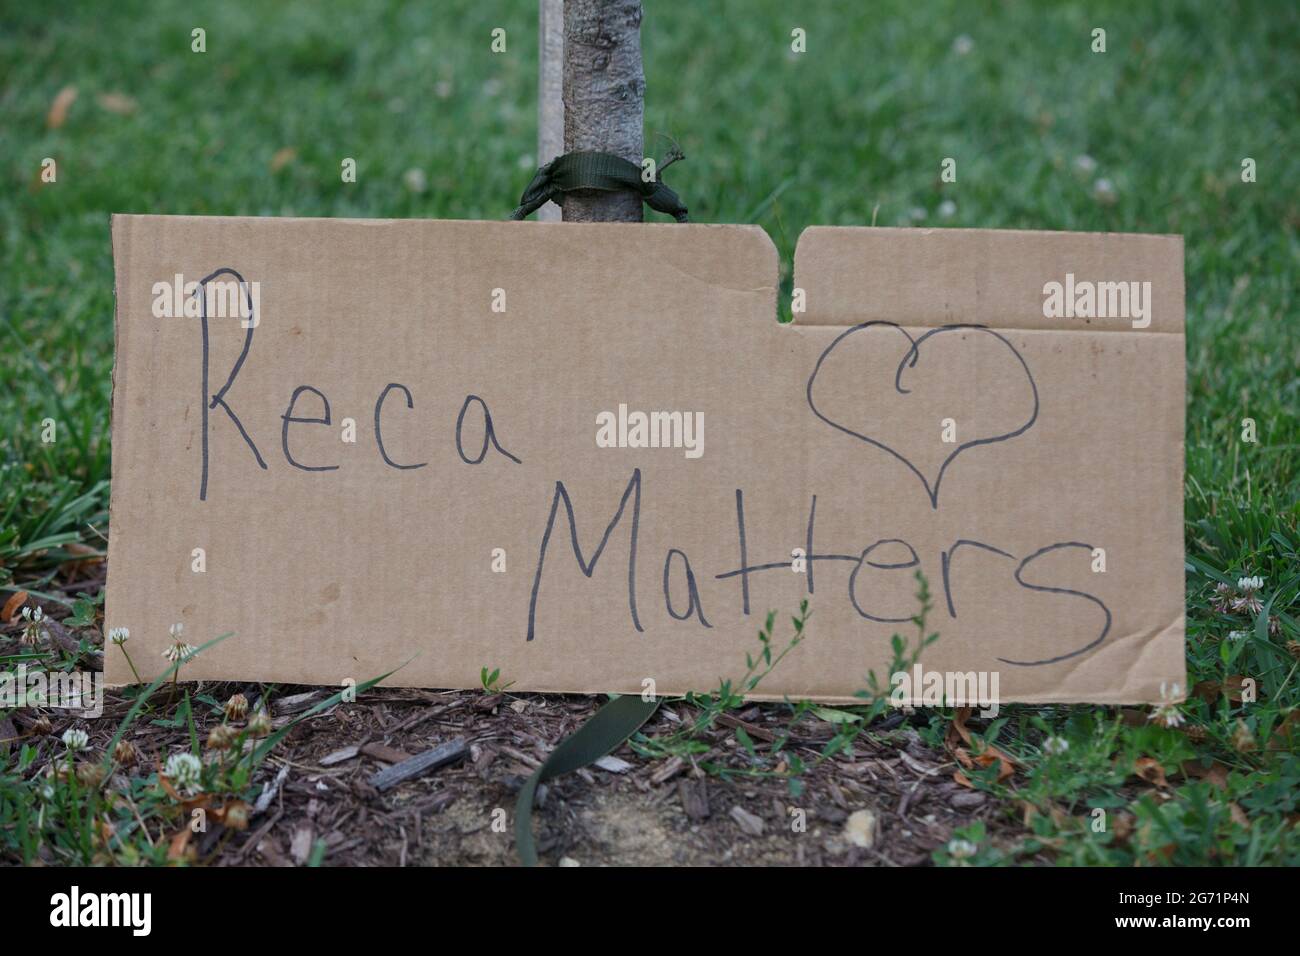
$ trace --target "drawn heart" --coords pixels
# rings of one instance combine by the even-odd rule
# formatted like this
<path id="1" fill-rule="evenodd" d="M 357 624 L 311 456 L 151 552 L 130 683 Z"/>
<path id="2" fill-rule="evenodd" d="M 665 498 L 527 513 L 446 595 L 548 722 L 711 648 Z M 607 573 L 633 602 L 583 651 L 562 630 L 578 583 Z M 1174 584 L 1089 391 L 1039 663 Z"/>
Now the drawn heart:
<path id="1" fill-rule="evenodd" d="M 1035 423 L 1039 410 L 1039 399 L 1037 387 L 1028 365 L 1018 351 L 1004 336 L 982 325 L 956 324 L 941 326 L 915 338 L 904 328 L 896 323 L 878 320 L 859 324 L 840 334 L 821 354 L 808 381 L 806 393 L 810 409 L 819 419 L 837 430 L 883 450 L 902 462 L 921 482 L 933 508 L 937 510 L 940 488 L 945 474 L 950 466 L 961 453 L 973 447 L 1005 441 L 1023 434 Z M 894 378 L 894 390 L 901 395 L 909 395 L 911 390 L 903 387 L 903 371 L 916 368 L 924 344 L 935 336 L 959 330 L 973 330 L 992 337 L 1004 346 L 1016 360 L 1018 372 L 1022 370 L 1032 394 L 1032 411 L 1022 425 L 1010 431 L 961 443 L 944 459 L 932 483 L 923 472 L 898 450 L 879 440 L 834 420 L 821 411 L 814 400 L 814 386 L 827 360 L 844 341 L 858 333 L 877 326 L 895 328 L 908 340 L 909 346 L 899 363 Z"/>

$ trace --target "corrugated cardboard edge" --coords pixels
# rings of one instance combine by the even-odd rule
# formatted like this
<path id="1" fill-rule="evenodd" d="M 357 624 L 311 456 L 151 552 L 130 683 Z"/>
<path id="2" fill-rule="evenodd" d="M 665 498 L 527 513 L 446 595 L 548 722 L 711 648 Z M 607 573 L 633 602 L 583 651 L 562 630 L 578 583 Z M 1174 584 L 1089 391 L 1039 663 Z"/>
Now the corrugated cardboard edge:
<path id="1" fill-rule="evenodd" d="M 109 592 L 109 581 L 112 577 L 114 564 L 111 558 L 114 551 L 113 536 L 114 484 L 112 477 L 118 454 L 118 443 L 115 439 L 118 434 L 117 386 L 118 369 L 120 356 L 117 344 L 120 340 L 122 297 L 119 287 L 119 277 L 126 272 L 126 245 L 119 242 L 122 221 L 126 218 L 123 214 L 114 213 L 109 216 L 110 241 L 114 268 L 113 294 L 114 298 L 113 319 L 113 333 L 114 351 L 110 377 L 109 425 L 110 445 L 110 481 L 108 515 L 108 540 L 104 592 L 106 609 Z M 106 686 L 117 689 L 128 685 L 107 680 L 107 636 L 105 632 L 105 663 L 104 672 Z"/>

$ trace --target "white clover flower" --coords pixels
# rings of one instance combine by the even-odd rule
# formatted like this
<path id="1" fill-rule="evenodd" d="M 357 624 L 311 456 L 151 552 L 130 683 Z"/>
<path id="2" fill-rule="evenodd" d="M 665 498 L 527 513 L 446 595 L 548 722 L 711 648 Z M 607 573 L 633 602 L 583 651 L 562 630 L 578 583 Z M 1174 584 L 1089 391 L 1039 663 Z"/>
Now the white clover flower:
<path id="1" fill-rule="evenodd" d="M 950 857 L 957 860 L 964 860 L 974 856 L 978 852 L 978 847 L 973 842 L 963 839 L 952 839 L 947 846 L 947 850 Z"/>
<path id="2" fill-rule="evenodd" d="M 64 732 L 61 739 L 65 746 L 69 752 L 77 752 L 86 749 L 89 741 L 89 736 L 87 732 L 83 730 L 74 728 L 70 728 Z"/>
<path id="3" fill-rule="evenodd" d="M 118 627 L 116 628 L 111 628 L 108 633 L 108 639 L 110 643 L 120 646 L 128 640 L 130 635 L 128 627 Z"/>
<path id="4" fill-rule="evenodd" d="M 1097 201 L 1107 205 L 1112 204 L 1117 200 L 1117 191 L 1112 181 L 1106 178 L 1098 178 L 1093 185 L 1093 196 Z"/>
<path id="5" fill-rule="evenodd" d="M 187 752 L 171 754 L 166 762 L 163 773 L 179 787 L 191 791 L 195 790 L 199 784 L 202 766 L 198 758 Z"/>
<path id="6" fill-rule="evenodd" d="M 178 641 L 168 646 L 161 654 L 168 661 L 172 663 L 179 661 L 186 661 L 195 654 L 197 653 L 197 648 L 182 641 Z"/>
<path id="7" fill-rule="evenodd" d="M 1166 728 L 1172 729 L 1182 725 L 1185 721 L 1185 717 L 1178 708 L 1176 703 L 1170 702 L 1157 705 L 1149 716 L 1150 721 Z"/>
<path id="8" fill-rule="evenodd" d="M 1069 749 L 1069 741 L 1061 737 L 1054 736 L 1046 739 L 1043 744 L 1043 751 L 1050 756 L 1055 756 L 1063 754 Z"/>
<path id="9" fill-rule="evenodd" d="M 937 212 L 940 218 L 947 219 L 951 218 L 957 213 L 957 206 L 955 202 L 951 200 L 945 200 L 937 207 Z"/>
<path id="10" fill-rule="evenodd" d="M 1262 611 L 1263 605 L 1257 592 L 1255 591 L 1248 591 L 1239 597 L 1233 599 L 1230 603 L 1231 610 L 1240 613 L 1253 614 L 1257 614 Z"/>
<path id="11" fill-rule="evenodd" d="M 41 639 L 48 640 L 50 634 L 44 624 L 47 618 L 43 610 L 39 607 L 23 607 L 22 612 L 22 619 L 25 623 L 19 639 L 21 644 L 27 646 L 35 646 Z"/>
<path id="12" fill-rule="evenodd" d="M 1248 594 L 1263 588 L 1265 583 L 1264 578 L 1260 576 L 1248 576 L 1239 578 L 1237 586 L 1239 590 Z"/>
<path id="13" fill-rule="evenodd" d="M 925 220 L 927 213 L 923 207 L 917 206 L 911 208 L 908 215 L 911 220 L 919 222 Z"/>
<path id="14" fill-rule="evenodd" d="M 403 175 L 403 183 L 409 192 L 417 194 L 423 194 L 427 189 L 427 178 L 424 172 L 418 168 L 410 168 Z"/>
<path id="15" fill-rule="evenodd" d="M 1227 635 L 1228 639 L 1234 641 L 1240 641 L 1248 638 L 1249 632 L 1245 630 L 1232 630 Z"/>
<path id="16" fill-rule="evenodd" d="M 1074 159 L 1074 169 L 1079 173 L 1085 175 L 1089 175 L 1095 171 L 1097 167 L 1097 163 L 1095 159 L 1089 155 L 1085 154 L 1081 154 Z"/>
<path id="17" fill-rule="evenodd" d="M 974 45 L 973 39 L 967 35 L 963 34 L 956 37 L 953 42 L 952 47 L 953 52 L 960 56 L 964 56 L 973 51 Z"/>
<path id="18" fill-rule="evenodd" d="M 184 628 L 183 622 L 176 622 L 169 627 L 169 633 L 174 641 L 179 641 L 183 638 Z"/>
<path id="19" fill-rule="evenodd" d="M 1180 683 L 1174 682 L 1171 686 L 1162 681 L 1160 687 L 1161 703 L 1155 706 L 1148 719 L 1152 722 L 1170 729 L 1180 726 L 1185 722 L 1185 718 L 1178 706 L 1183 698 Z"/>

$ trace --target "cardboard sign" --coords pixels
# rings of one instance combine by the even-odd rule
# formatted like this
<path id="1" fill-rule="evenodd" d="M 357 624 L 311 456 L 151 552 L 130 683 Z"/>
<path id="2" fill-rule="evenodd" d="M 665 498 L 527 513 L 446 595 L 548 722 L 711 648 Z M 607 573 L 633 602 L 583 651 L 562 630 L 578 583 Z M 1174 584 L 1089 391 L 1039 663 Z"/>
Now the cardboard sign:
<path id="1" fill-rule="evenodd" d="M 236 634 L 184 667 L 183 677 L 340 685 L 403 666 L 390 683 L 472 688 L 486 665 L 519 690 L 580 692 L 705 691 L 742 674 L 767 611 L 779 611 L 774 645 L 784 647 L 790 614 L 809 599 L 808 638 L 764 680 L 762 696 L 848 699 L 874 670 L 886 682 L 892 634 L 915 638 L 917 571 L 926 575 L 935 601 L 928 625 L 941 636 L 921 657 L 926 672 L 993 674 L 1001 700 L 1147 702 L 1183 678 L 1182 486 L 1184 365 L 1182 246 L 1180 237 L 940 230 L 812 228 L 796 250 L 793 326 L 777 323 L 778 259 L 759 227 L 115 216 L 113 226 L 117 287 L 108 625 L 130 627 L 132 655 L 144 678 L 160 672 L 174 621 L 193 645 L 228 630 Z M 109 680 L 132 679 L 120 648 L 108 646 Z"/>

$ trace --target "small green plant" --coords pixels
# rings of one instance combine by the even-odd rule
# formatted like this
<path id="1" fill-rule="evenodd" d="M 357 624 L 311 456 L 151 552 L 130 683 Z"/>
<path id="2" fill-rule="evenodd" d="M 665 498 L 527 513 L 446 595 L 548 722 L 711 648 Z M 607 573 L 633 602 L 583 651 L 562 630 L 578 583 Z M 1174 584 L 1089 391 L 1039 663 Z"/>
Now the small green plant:
<path id="1" fill-rule="evenodd" d="M 124 736 L 150 706 L 150 700 L 187 660 L 230 635 L 223 635 L 176 657 L 148 687 L 139 692 L 100 758 L 96 759 L 85 731 L 72 727 L 61 736 L 62 750 L 50 758 L 43 772 L 37 769 L 41 746 L 25 741 L 12 757 L 0 751 L 0 862 L 82 865 L 159 865 L 200 862 L 195 835 L 214 822 L 224 825 L 222 837 L 206 858 L 214 858 L 234 835 L 247 827 L 258 788 L 254 780 L 260 767 L 292 727 L 343 700 L 343 689 L 274 730 L 265 710 L 249 714 L 246 700 L 238 693 L 222 706 L 220 717 L 201 742 L 189 693 L 182 695 L 173 712 L 152 722 L 188 730 L 188 746 L 165 756 L 155 767 L 144 766 L 142 755 Z M 356 685 L 356 692 L 367 690 L 389 674 Z"/>
<path id="2" fill-rule="evenodd" d="M 794 634 L 780 651 L 774 650 L 775 611 L 770 611 L 758 633 L 759 649 L 757 654 L 746 652 L 746 671 L 739 680 L 721 679 L 716 690 L 706 694 L 688 693 L 679 700 L 696 710 L 694 716 L 683 726 L 672 733 L 651 738 L 638 734 L 630 742 L 635 751 L 652 759 L 675 756 L 694 758 L 710 750 L 710 745 L 701 738 L 719 722 L 722 716 L 741 707 L 762 682 L 806 637 L 806 625 L 811 614 L 808 601 L 803 600 L 799 612 L 790 619 Z M 796 777 L 803 769 L 802 761 L 793 755 L 786 755 L 784 771 L 776 770 L 786 738 L 777 739 L 766 755 L 760 755 L 751 735 L 738 723 L 732 729 L 750 761 L 750 766 L 741 768 L 705 760 L 698 765 L 707 772 L 726 777 L 735 775 Z"/>
<path id="3" fill-rule="evenodd" d="M 481 669 L 480 680 L 483 690 L 488 694 L 494 695 L 504 692 L 516 682 L 513 681 L 501 685 L 500 680 L 501 672 L 499 667 L 490 671 L 486 666 Z"/>

